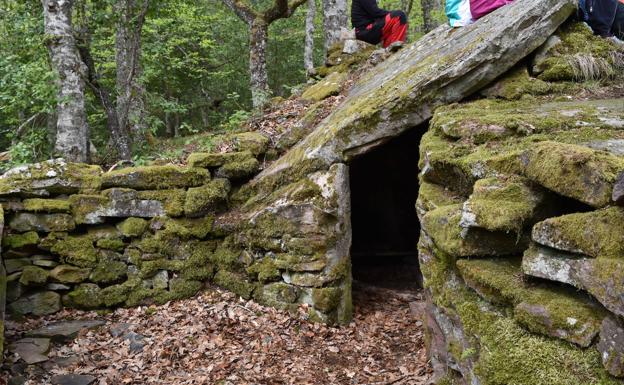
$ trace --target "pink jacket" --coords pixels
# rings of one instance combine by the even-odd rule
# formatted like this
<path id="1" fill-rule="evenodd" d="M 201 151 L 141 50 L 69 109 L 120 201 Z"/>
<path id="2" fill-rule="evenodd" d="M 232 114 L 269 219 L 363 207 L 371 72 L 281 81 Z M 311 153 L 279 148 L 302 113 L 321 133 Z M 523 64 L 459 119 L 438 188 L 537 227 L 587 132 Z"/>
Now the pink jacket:
<path id="1" fill-rule="evenodd" d="M 470 7 L 473 18 L 476 20 L 490 13 L 499 8 L 512 2 L 514 0 L 470 0 Z"/>

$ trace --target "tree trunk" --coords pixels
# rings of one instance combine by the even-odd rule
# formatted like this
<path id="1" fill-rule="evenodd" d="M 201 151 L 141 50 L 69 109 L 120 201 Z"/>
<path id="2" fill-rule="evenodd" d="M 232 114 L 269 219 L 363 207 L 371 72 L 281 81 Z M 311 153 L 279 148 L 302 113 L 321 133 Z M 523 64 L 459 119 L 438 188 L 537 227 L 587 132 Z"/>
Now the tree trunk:
<path id="1" fill-rule="evenodd" d="M 252 102 L 254 108 L 262 108 L 266 103 L 270 95 L 266 62 L 266 52 L 268 36 L 268 26 L 264 19 L 258 17 L 251 22 L 250 31 L 250 59 L 249 63 L 250 67 Z"/>
<path id="2" fill-rule="evenodd" d="M 325 52 L 327 52 L 331 46 L 339 42 L 340 36 L 341 28 L 347 28 L 348 23 L 347 10 L 347 0 L 323 0 L 323 20 L 325 35 Z"/>
<path id="3" fill-rule="evenodd" d="M 53 67 L 59 73 L 60 83 L 59 98 L 57 111 L 58 117 L 55 150 L 69 161 L 78 162 L 86 162 L 90 161 L 89 144 L 89 130 L 85 108 L 85 87 L 84 78 L 86 74 L 86 67 L 80 58 L 73 33 L 71 17 L 72 4 L 71 0 L 42 0 L 44 14 L 46 41 Z"/>
<path id="4" fill-rule="evenodd" d="M 116 63 L 117 67 L 116 82 L 117 93 L 116 108 L 120 128 L 130 134 L 135 140 L 142 141 L 145 133 L 145 109 L 144 97 L 145 91 L 140 81 L 142 70 L 140 61 L 141 57 L 141 33 L 149 1 L 143 0 L 141 5 L 138 4 L 141 0 L 117 0 L 114 9 L 118 16 L 116 40 Z"/>
<path id="5" fill-rule="evenodd" d="M 423 17 L 423 30 L 426 34 L 430 32 L 437 27 L 437 24 L 433 18 L 432 13 L 436 6 L 436 0 L 421 0 L 421 5 Z"/>
<path id="6" fill-rule="evenodd" d="M 304 60 L 304 67 L 307 73 L 311 73 L 314 68 L 314 36 L 315 28 L 316 6 L 316 0 L 308 0 L 307 2 L 308 8 L 306 17 L 305 32 Z"/>

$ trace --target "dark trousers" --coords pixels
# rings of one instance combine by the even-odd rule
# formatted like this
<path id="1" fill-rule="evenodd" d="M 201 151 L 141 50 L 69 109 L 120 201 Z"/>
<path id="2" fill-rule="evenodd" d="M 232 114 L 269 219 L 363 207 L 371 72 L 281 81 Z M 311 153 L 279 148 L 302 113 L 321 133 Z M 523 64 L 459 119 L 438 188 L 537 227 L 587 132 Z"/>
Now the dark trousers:
<path id="1" fill-rule="evenodd" d="M 617 0 L 586 0 L 585 6 L 586 8 L 587 22 L 591 27 L 596 35 L 599 35 L 603 37 L 608 37 L 613 36 L 613 29 L 618 9 L 622 4 Z"/>
<path id="2" fill-rule="evenodd" d="M 616 13 L 614 22 L 612 28 L 612 34 L 622 40 L 624 40 L 624 4 L 618 1 L 618 7 Z"/>

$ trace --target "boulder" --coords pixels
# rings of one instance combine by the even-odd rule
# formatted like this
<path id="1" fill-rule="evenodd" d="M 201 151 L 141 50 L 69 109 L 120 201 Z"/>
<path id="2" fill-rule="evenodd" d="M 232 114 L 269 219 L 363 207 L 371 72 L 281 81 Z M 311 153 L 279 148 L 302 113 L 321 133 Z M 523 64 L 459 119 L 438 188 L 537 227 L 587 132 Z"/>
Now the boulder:
<path id="1" fill-rule="evenodd" d="M 34 231 L 41 232 L 58 232 L 71 231 L 75 229 L 75 223 L 73 217 L 67 214 L 44 214 L 22 213 L 18 213 L 13 217 L 9 223 L 9 227 L 17 231 L 22 232 Z"/>
<path id="2" fill-rule="evenodd" d="M 19 281 L 22 285 L 27 286 L 43 286 L 47 281 L 49 275 L 49 271 L 36 266 L 27 266 L 22 269 L 22 274 Z"/>
<path id="3" fill-rule="evenodd" d="M 539 244 L 560 250 L 595 257 L 620 258 L 624 256 L 624 208 L 611 207 L 605 209 L 584 213 L 577 213 L 548 219 L 536 224 L 532 231 L 532 239 Z"/>
<path id="4" fill-rule="evenodd" d="M 53 323 L 31 331 L 26 332 L 27 337 L 42 338 L 47 338 L 59 342 L 65 342 L 76 337 L 81 330 L 92 329 L 103 325 L 107 322 L 99 320 L 72 320 L 68 321 L 62 321 Z"/>
<path id="5" fill-rule="evenodd" d="M 73 194 L 81 191 L 86 192 L 95 192 L 101 187 L 101 176 L 102 171 L 100 167 L 66 162 L 62 159 L 55 159 L 44 162 L 18 167 L 8 171 L 0 177 L 0 197 L 10 196 L 35 197 L 44 197 L 54 194 Z"/>
<path id="6" fill-rule="evenodd" d="M 114 188 L 104 192 L 107 196 L 96 196 L 74 195 L 69 198 L 72 202 L 73 213 L 77 224 L 97 224 L 104 223 L 106 218 L 115 218 L 136 217 L 149 218 L 166 215 L 162 202 L 157 200 L 150 200 L 138 199 L 138 191 Z"/>
<path id="7" fill-rule="evenodd" d="M 260 167 L 260 162 L 255 158 L 247 158 L 249 159 L 239 162 L 231 162 L 227 163 L 222 166 L 216 171 L 215 176 L 228 179 L 235 181 L 239 181 L 244 179 L 248 179 L 255 175 L 258 171 Z"/>
<path id="8" fill-rule="evenodd" d="M 47 356 L 50 346 L 50 340 L 46 338 L 23 338 L 10 345 L 9 350 L 10 352 L 18 354 L 20 358 L 29 365 L 35 364 L 41 362 L 47 361 L 48 357 Z"/>
<path id="9" fill-rule="evenodd" d="M 37 292 L 25 297 L 23 297 L 9 305 L 9 310 L 14 313 L 21 315 L 26 315 L 31 314 L 37 316 L 52 314 L 58 312 L 61 308 L 61 299 L 59 294 L 51 291 L 43 291 L 41 292 Z"/>
<path id="10" fill-rule="evenodd" d="M 199 168 L 189 168 L 170 165 L 165 166 L 156 166 L 136 167 L 112 171 L 103 175 L 102 179 L 104 188 L 118 187 L 139 190 L 156 190 L 178 188 L 184 188 L 200 186 L 210 180 L 210 174 L 207 170 Z"/>
<path id="11" fill-rule="evenodd" d="M 624 324 L 620 321 L 613 317 L 606 317 L 602 323 L 600 334 L 600 339 L 597 348 L 601 354 L 603 364 L 610 374 L 617 377 L 624 377 Z"/>
<path id="12" fill-rule="evenodd" d="M 225 139 L 227 142 L 234 146 L 235 150 L 241 152 L 250 152 L 255 158 L 266 153 L 270 144 L 270 140 L 268 136 L 260 132 L 242 132 L 238 133 L 228 134 Z"/>
<path id="13" fill-rule="evenodd" d="M 286 154 L 262 172 L 256 180 L 260 188 L 272 189 L 272 183 L 290 181 L 308 172 L 350 159 L 379 145 L 409 128 L 415 127 L 429 120 L 435 107 L 460 100 L 480 89 L 507 71 L 522 59 L 539 47 L 576 9 L 576 2 L 572 0 L 528 0 L 514 3 L 500 9 L 496 14 L 463 28 L 455 29 L 443 26 L 432 32 L 427 37 L 407 46 L 358 80 L 348 94 L 345 100 L 309 135 Z"/>

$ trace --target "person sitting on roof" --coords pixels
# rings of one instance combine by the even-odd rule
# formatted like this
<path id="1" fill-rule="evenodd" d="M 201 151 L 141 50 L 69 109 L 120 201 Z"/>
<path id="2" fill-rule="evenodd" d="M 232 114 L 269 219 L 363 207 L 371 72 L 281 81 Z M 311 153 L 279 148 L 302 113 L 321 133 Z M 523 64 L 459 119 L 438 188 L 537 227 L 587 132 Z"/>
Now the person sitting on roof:
<path id="1" fill-rule="evenodd" d="M 624 45 L 624 10 L 624 0 L 580 0 L 579 4 L 580 18 L 584 21 L 591 27 L 595 34 L 611 40 L 620 45 Z"/>
<path id="2" fill-rule="evenodd" d="M 451 27 L 461 27 L 466 26 L 483 17 L 497 9 L 514 1 L 512 0 L 447 0 L 446 3 L 445 10 Z"/>
<path id="3" fill-rule="evenodd" d="M 383 47 L 392 51 L 401 47 L 406 39 L 408 26 L 407 17 L 403 11 L 387 11 L 379 8 L 376 0 L 353 0 L 351 14 L 352 25 L 355 29 L 355 34 L 357 39 L 375 45 L 382 42 Z"/>

